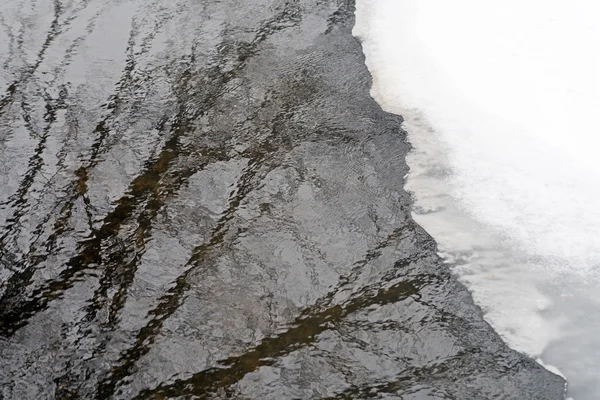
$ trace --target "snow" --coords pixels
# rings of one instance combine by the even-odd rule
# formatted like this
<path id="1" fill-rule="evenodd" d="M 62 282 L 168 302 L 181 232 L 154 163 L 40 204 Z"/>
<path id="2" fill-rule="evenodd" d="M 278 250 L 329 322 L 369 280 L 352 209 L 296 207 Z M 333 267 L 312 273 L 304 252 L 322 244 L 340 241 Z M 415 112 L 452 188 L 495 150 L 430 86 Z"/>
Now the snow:
<path id="1" fill-rule="evenodd" d="M 589 0 L 516 1 L 436 0 L 358 0 L 355 34 L 362 42 L 368 66 L 373 76 L 372 95 L 385 110 L 403 115 L 413 150 L 408 159 L 411 170 L 405 187 L 415 196 L 415 219 L 438 240 L 441 253 L 486 313 L 486 317 L 511 347 L 556 366 L 570 381 L 570 395 L 579 400 L 600 393 L 600 338 L 593 334 L 600 325 L 600 193 L 600 129 L 597 121 L 600 105 L 600 2 Z"/>

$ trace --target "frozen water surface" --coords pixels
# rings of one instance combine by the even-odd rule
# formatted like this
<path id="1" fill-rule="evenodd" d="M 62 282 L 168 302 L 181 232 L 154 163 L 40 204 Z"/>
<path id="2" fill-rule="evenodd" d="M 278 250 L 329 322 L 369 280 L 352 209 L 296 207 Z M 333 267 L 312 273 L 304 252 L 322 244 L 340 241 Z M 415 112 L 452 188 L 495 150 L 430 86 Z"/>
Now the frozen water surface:
<path id="1" fill-rule="evenodd" d="M 600 5 L 593 0 L 561 1 L 429 1 L 359 0 L 357 6 L 357 23 L 353 33 L 362 40 L 369 68 L 374 78 L 372 94 L 385 110 L 403 115 L 413 149 L 407 160 L 411 169 L 406 186 L 416 199 L 414 218 L 439 242 L 439 250 L 485 311 L 487 319 L 512 347 L 557 367 L 568 379 L 570 395 L 578 399 L 593 399 L 600 393 L 600 336 L 596 335 L 600 324 L 600 209 L 597 202 L 600 195 L 600 134 L 597 122 L 600 98 Z"/>

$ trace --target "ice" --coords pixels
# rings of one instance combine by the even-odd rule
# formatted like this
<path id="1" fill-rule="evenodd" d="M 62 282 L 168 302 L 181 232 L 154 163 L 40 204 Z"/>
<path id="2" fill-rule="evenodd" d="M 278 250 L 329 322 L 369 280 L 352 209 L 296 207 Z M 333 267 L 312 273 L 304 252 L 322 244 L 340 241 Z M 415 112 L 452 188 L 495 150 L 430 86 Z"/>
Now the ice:
<path id="1" fill-rule="evenodd" d="M 439 243 L 440 251 L 486 313 L 486 318 L 512 347 L 558 368 L 570 382 L 570 395 L 579 400 L 600 393 L 600 337 L 594 334 L 600 323 L 600 224 L 600 163 L 597 153 L 600 148 L 600 129 L 597 122 L 600 103 L 600 3 L 592 0 L 508 1 L 483 2 L 474 0 L 358 0 L 355 34 L 362 42 L 368 66 L 373 76 L 372 95 L 385 110 L 403 115 L 413 150 L 408 159 L 411 170 L 405 186 L 415 196 L 415 218 Z"/>

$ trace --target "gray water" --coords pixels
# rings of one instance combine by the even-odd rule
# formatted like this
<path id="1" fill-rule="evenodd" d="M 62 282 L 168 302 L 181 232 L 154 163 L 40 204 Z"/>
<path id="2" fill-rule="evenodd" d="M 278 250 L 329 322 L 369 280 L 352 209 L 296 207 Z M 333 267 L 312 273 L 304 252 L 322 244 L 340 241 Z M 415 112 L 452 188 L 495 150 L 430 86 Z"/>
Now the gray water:
<path id="1" fill-rule="evenodd" d="M 368 95 L 371 84 L 359 43 L 352 37 L 354 3 L 332 0 L 296 1 L 112 0 L 4 0 L 0 6 L 0 297 L 0 399 L 164 399 L 168 398 L 307 399 L 562 399 L 564 382 L 533 361 L 509 349 L 482 319 L 480 311 L 438 258 L 434 241 L 410 219 L 411 199 L 402 189 L 408 148 L 400 117 L 384 113 Z"/>

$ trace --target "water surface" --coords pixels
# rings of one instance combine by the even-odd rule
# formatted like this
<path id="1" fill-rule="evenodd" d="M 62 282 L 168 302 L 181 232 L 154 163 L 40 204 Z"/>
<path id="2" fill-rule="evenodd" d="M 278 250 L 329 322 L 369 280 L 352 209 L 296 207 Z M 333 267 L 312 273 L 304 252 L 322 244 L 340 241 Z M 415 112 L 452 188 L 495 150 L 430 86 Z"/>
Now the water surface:
<path id="1" fill-rule="evenodd" d="M 0 301 L 0 391 L 2 399 L 87 399 L 244 398 L 248 399 L 463 398 L 561 399 L 564 381 L 506 346 L 484 321 L 465 289 L 455 281 L 437 255 L 434 241 L 410 219 L 410 198 L 402 188 L 407 147 L 400 117 L 384 113 L 368 94 L 371 83 L 359 43 L 352 36 L 354 5 L 340 1 L 319 1 L 77 0 L 7 0 L 0 5 L 0 167 L 1 286 Z"/>

